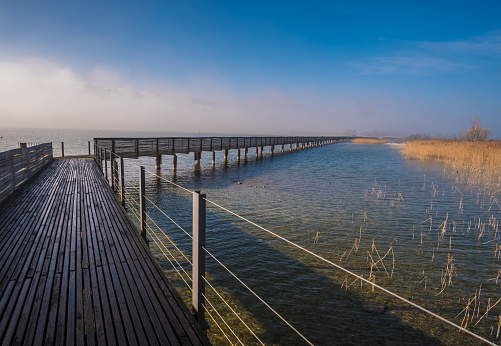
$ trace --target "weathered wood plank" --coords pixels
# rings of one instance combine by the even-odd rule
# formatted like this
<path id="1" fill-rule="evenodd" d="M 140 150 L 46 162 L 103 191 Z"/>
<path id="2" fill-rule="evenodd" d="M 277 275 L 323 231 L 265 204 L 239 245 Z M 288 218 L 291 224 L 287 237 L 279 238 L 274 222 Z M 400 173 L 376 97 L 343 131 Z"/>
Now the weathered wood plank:
<path id="1" fill-rule="evenodd" d="M 77 344 L 81 345 L 130 344 L 200 345 L 209 343 L 165 276 L 124 210 L 100 175 L 98 168 L 92 160 L 74 160 L 56 160 L 45 170 L 8 199 L 8 203 L 0 205 L 0 304 L 0 339 L 2 343 L 21 344 Z"/>
<path id="2" fill-rule="evenodd" d="M 52 160 L 52 143 L 46 143 L 28 148 L 20 148 L 0 153 L 0 204 L 4 201 L 19 187 L 25 182 L 36 174 L 48 163 Z"/>

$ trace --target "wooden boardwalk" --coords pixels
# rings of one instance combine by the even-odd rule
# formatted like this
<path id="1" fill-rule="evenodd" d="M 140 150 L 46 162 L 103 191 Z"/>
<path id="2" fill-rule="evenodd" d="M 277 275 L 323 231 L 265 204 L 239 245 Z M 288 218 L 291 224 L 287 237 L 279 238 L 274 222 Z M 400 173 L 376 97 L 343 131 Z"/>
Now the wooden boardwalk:
<path id="1" fill-rule="evenodd" d="M 126 344 L 196 345 L 209 343 L 185 305 L 168 280 L 103 179 L 96 164 L 90 159 L 62 159 L 54 161 L 42 172 L 0 206 L 0 344 L 60 344 L 65 345 Z"/>

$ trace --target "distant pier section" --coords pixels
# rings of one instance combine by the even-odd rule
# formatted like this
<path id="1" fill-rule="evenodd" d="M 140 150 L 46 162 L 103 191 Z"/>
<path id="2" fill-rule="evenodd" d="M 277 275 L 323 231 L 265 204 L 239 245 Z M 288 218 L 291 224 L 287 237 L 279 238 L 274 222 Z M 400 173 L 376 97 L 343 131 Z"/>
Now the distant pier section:
<path id="1" fill-rule="evenodd" d="M 241 149 L 246 160 L 249 148 L 256 148 L 256 156 L 263 156 L 263 147 L 270 147 L 270 152 L 274 154 L 275 148 L 279 147 L 282 154 L 287 148 L 289 151 L 297 150 L 345 141 L 352 139 L 355 137 L 338 136 L 334 137 L 330 136 L 304 137 L 293 136 L 291 137 L 173 137 L 151 138 L 94 138 L 94 144 L 96 154 L 101 148 L 107 150 L 114 154 L 124 158 L 137 158 L 141 156 L 151 156 L 156 157 L 156 163 L 157 169 L 160 165 L 162 160 L 162 155 L 173 155 L 173 165 L 176 170 L 177 163 L 176 154 L 180 153 L 185 154 L 194 153 L 195 161 L 199 163 L 202 152 L 212 152 L 213 164 L 215 163 L 215 151 L 224 151 L 224 160 L 226 163 L 228 156 L 228 151 L 232 149 L 237 149 L 237 160 L 240 160 Z"/>

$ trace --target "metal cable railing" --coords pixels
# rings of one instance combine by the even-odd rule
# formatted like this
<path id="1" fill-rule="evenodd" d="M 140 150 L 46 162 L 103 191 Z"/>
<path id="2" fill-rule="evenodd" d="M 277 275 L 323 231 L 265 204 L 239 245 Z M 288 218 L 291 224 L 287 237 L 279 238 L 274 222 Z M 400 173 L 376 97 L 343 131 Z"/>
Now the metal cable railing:
<path id="1" fill-rule="evenodd" d="M 433 312 L 379 285 L 321 256 L 250 220 L 211 200 L 201 196 L 200 200 L 204 201 L 203 205 L 204 207 L 203 215 L 205 218 L 205 201 L 218 209 L 235 217 L 272 236 L 283 241 L 312 256 L 332 266 L 345 272 L 351 276 L 405 303 L 418 309 L 435 318 L 488 344 L 495 345 L 494 343 L 453 322 L 448 320 Z M 152 218 L 144 209 L 141 201 L 137 202 L 132 196 L 129 190 L 122 194 L 122 198 L 124 198 L 130 212 L 137 218 L 140 223 L 145 222 L 144 226 L 149 235 L 167 259 L 167 253 L 162 250 L 167 248 L 158 235 L 146 221 L 147 220 L 154 224 L 160 234 L 164 234 L 166 238 L 184 257 L 191 264 L 187 257 L 175 244 L 170 238 L 166 236 L 165 232 Z M 203 245 L 199 248 L 222 267 L 244 287 L 285 323 L 293 331 L 303 339 L 307 344 L 313 344 L 263 299 L 258 295 L 234 273 L 215 256 Z M 264 344 L 256 334 L 214 287 L 204 275 L 201 275 L 201 279 L 231 311 L 253 336 L 257 340 L 262 344 Z M 139 193 L 139 198 L 143 197 L 147 201 L 159 212 L 194 241 L 195 241 L 195 232 L 191 235 L 177 223 L 150 199 L 148 198 L 141 188 L 132 187 Z M 157 178 L 162 180 L 193 195 L 197 193 L 179 185 L 152 172 L 142 169 L 142 171 L 153 175 Z M 242 343 L 217 310 L 215 306 L 207 299 L 206 295 L 202 293 L 201 295 L 236 338 L 238 342 Z M 206 307 L 202 300 L 200 307 L 204 309 L 228 341 L 232 343 L 229 337 Z M 173 263 L 169 260 L 178 273 L 186 284 L 191 288 Z M 101 150 L 98 149 L 97 160 L 102 159 Z M 184 273 L 193 281 L 200 278 L 190 277 L 184 269 Z M 168 250 L 170 258 L 176 257 Z M 123 175 L 119 183 L 124 185 Z M 205 234 L 205 219 L 203 223 Z M 192 266 L 198 265 L 193 261 Z M 178 267 L 182 267 L 177 260 Z M 111 172 L 115 172 L 111 167 Z M 109 153 L 109 157 L 113 156 Z"/>

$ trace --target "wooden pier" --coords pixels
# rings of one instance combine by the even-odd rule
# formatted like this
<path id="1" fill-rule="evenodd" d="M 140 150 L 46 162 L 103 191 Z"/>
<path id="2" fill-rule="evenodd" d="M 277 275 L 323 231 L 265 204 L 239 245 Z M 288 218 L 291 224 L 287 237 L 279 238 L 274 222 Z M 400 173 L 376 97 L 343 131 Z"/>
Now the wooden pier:
<path id="1" fill-rule="evenodd" d="M 107 160 L 99 150 L 105 150 L 110 152 L 114 155 L 124 158 L 137 158 L 141 156 L 152 156 L 156 158 L 156 167 L 159 168 L 162 162 L 162 155 L 173 155 L 173 169 L 176 170 L 177 166 L 177 158 L 176 154 L 181 153 L 185 154 L 194 153 L 194 158 L 197 167 L 200 163 L 202 152 L 212 152 L 212 164 L 215 165 L 215 151 L 224 151 L 224 162 L 227 162 L 228 154 L 229 150 L 237 149 L 237 160 L 240 160 L 241 149 L 243 149 L 243 158 L 247 160 L 248 149 L 252 148 L 256 148 L 256 156 L 263 156 L 263 147 L 270 147 L 270 153 L 274 153 L 276 147 L 280 146 L 280 152 L 283 153 L 288 145 L 288 151 L 297 150 L 345 141 L 355 138 L 353 137 L 301 137 L 295 136 L 293 137 L 173 137 L 151 138 L 94 138 L 94 151 L 101 160 Z"/>
<path id="2" fill-rule="evenodd" d="M 172 345 L 200 345 L 210 343 L 182 300 L 167 278 L 102 176 L 96 163 L 91 159 L 75 159 L 58 159 L 50 162 L 43 170 L 5 199 L 0 205 L 0 344 L 31 344 L 92 345 L 96 344 L 141 345 L 151 344 Z"/>

